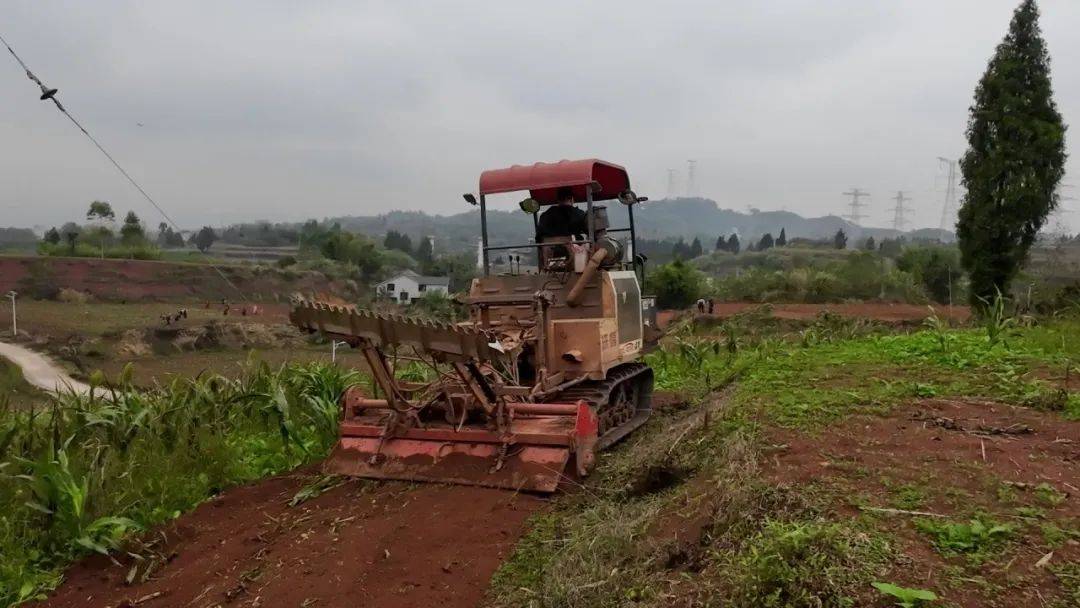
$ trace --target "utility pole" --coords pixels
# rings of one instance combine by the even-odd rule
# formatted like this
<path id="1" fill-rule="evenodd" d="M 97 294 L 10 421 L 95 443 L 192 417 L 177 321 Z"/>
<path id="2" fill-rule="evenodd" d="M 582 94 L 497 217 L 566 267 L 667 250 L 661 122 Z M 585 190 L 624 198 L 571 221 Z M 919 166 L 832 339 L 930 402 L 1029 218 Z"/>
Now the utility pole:
<path id="1" fill-rule="evenodd" d="M 947 229 L 950 220 L 955 213 L 956 185 L 957 161 L 953 159 L 938 157 L 940 166 L 947 169 L 947 177 L 948 181 L 942 211 L 941 219 L 939 228 L 943 230 Z"/>
<path id="2" fill-rule="evenodd" d="M 676 170 L 669 168 L 667 171 L 668 175 L 667 190 L 667 198 L 670 199 L 674 198 L 676 194 L 675 179 L 676 181 Z"/>
<path id="3" fill-rule="evenodd" d="M 688 197 L 696 194 L 696 180 L 695 176 L 697 160 L 688 160 L 688 175 L 686 189 L 686 193 Z"/>
<path id="4" fill-rule="evenodd" d="M 898 231 L 902 231 L 907 224 L 906 213 L 913 209 L 905 206 L 905 203 L 911 201 L 911 198 L 905 196 L 904 191 L 898 191 L 896 196 L 893 200 L 897 202 L 894 208 L 893 228 Z"/>
<path id="5" fill-rule="evenodd" d="M 856 187 L 849 191 L 841 194 L 852 197 L 852 201 L 849 205 L 851 210 L 848 214 L 842 216 L 853 224 L 860 225 L 860 221 L 868 216 L 861 213 L 861 209 L 867 205 L 861 202 L 861 197 L 868 197 L 869 193 Z"/>
<path id="6" fill-rule="evenodd" d="M 17 292 L 12 290 L 6 294 L 9 299 L 10 297 L 12 308 L 12 328 L 13 336 L 17 336 L 17 329 L 16 306 L 16 302 Z"/>

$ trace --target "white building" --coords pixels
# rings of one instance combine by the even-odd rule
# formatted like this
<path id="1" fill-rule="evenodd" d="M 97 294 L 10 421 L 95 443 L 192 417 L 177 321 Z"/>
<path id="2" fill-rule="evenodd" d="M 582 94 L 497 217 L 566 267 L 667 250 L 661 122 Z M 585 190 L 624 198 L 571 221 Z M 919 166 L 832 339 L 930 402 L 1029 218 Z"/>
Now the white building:
<path id="1" fill-rule="evenodd" d="M 448 295 L 449 277 L 422 276 L 411 270 L 406 270 L 377 284 L 376 291 L 379 295 L 397 300 L 402 303 L 409 303 L 418 298 L 423 297 L 426 293 L 437 292 L 444 295 Z"/>

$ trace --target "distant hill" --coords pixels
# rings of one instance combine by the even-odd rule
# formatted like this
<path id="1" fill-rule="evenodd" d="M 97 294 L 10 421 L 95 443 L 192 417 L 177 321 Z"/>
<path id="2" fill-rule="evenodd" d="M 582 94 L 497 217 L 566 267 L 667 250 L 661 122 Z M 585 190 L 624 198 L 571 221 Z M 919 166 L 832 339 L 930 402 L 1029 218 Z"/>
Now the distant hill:
<path id="1" fill-rule="evenodd" d="M 738 233 L 743 240 L 756 239 L 767 232 L 777 235 L 784 228 L 788 238 L 829 239 L 842 228 L 853 243 L 871 235 L 877 240 L 903 235 L 912 240 L 936 240 L 950 242 L 956 239 L 951 232 L 934 229 L 922 229 L 906 233 L 880 228 L 862 228 L 834 215 L 807 218 L 795 213 L 784 211 L 743 212 L 720 208 L 714 200 L 700 198 L 677 198 L 646 202 L 635 210 L 635 223 L 639 236 L 650 239 L 683 238 L 690 240 L 697 237 L 708 243 L 715 242 L 717 236 Z M 470 251 L 475 249 L 480 232 L 479 211 L 474 209 L 455 215 L 441 216 L 418 212 L 395 211 L 377 216 L 350 216 L 330 218 L 328 222 L 339 222 L 343 228 L 379 238 L 392 229 L 407 234 L 415 241 L 422 236 L 434 236 L 437 249 L 452 251 Z M 532 222 L 521 212 L 491 211 L 488 215 L 488 231 L 493 244 L 500 245 L 524 243 L 533 235 Z M 608 200 L 606 204 L 612 226 L 627 226 L 626 211 L 622 205 Z"/>

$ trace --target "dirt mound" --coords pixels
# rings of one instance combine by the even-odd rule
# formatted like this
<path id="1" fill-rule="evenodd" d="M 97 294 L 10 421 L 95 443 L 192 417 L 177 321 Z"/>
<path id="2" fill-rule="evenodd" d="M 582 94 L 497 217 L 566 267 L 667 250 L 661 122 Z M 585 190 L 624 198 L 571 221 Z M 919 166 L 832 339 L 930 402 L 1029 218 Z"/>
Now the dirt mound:
<path id="1" fill-rule="evenodd" d="M 193 327 L 165 327 L 146 330 L 156 343 L 164 343 L 160 348 L 173 351 L 191 351 L 218 348 L 249 349 L 254 348 L 288 348 L 298 346 L 303 343 L 303 336 L 292 326 L 257 323 L 226 323 L 218 321 L 212 321 L 201 326 Z"/>
<path id="2" fill-rule="evenodd" d="M 151 538 L 165 538 L 147 559 L 116 564 L 100 556 L 87 559 L 70 569 L 60 590 L 39 606 L 66 607 L 139 605 L 149 607 L 236 605 L 241 606 L 386 607 L 440 606 L 448 608 L 477 606 L 486 591 L 489 578 L 523 533 L 527 517 L 545 504 L 540 498 L 490 489 L 394 483 L 348 482 L 294 508 L 288 502 L 313 476 L 293 474 L 233 490 L 185 515 Z M 124 582 L 130 574 L 135 584 Z"/>
<path id="3" fill-rule="evenodd" d="M 117 344 L 116 351 L 120 356 L 129 357 L 141 357 L 150 355 L 153 350 L 147 339 L 147 330 L 130 329 L 123 332 L 120 337 Z"/>
<path id="4" fill-rule="evenodd" d="M 166 355 L 178 352 L 190 352 L 215 349 L 274 349 L 298 347 L 304 343 L 304 336 L 292 326 L 266 323 L 228 322 L 213 320 L 202 325 L 192 326 L 174 325 L 143 329 L 130 329 L 121 333 L 116 344 L 116 354 L 125 357 L 141 357 L 153 354 Z"/>

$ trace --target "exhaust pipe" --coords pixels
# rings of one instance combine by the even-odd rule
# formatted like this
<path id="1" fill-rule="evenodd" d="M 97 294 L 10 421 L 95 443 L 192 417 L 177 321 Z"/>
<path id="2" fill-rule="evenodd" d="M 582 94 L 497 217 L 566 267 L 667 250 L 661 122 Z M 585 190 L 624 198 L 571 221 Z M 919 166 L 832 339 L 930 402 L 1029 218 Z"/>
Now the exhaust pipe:
<path id="1" fill-rule="evenodd" d="M 571 307 L 578 306 L 586 285 L 592 278 L 608 255 L 608 250 L 605 248 L 599 248 L 591 256 L 585 268 L 566 298 L 566 304 Z"/>

